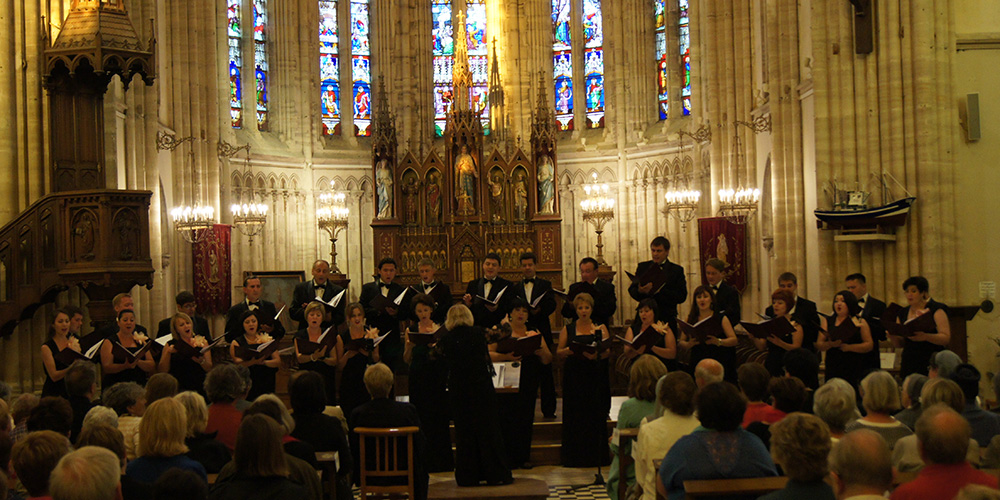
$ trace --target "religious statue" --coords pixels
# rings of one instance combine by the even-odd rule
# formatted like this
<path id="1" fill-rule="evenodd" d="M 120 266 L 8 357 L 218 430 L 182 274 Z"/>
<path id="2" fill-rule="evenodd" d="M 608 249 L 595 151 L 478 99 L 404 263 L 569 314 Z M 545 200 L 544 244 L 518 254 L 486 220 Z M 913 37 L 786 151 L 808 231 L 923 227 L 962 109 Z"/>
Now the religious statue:
<path id="1" fill-rule="evenodd" d="M 427 224 L 439 224 L 441 221 L 441 211 L 442 195 L 440 183 L 440 174 L 435 171 L 428 176 L 426 198 L 427 206 Z"/>
<path id="2" fill-rule="evenodd" d="M 471 215 L 475 213 L 475 200 L 476 184 L 478 180 L 478 168 L 473 157 L 469 154 L 467 145 L 462 145 L 459 153 L 454 162 L 454 168 L 456 175 L 455 196 L 458 203 L 457 215 Z"/>
<path id="3" fill-rule="evenodd" d="M 387 219 L 392 218 L 393 194 L 393 183 L 392 172 L 389 166 L 387 159 L 382 159 L 377 163 L 375 176 L 377 200 L 377 219 Z"/>
<path id="4" fill-rule="evenodd" d="M 419 186 L 416 176 L 412 174 L 405 179 L 402 189 L 404 194 L 405 216 L 405 222 L 408 224 L 418 224 Z"/>
<path id="5" fill-rule="evenodd" d="M 491 219 L 493 223 L 504 223 L 504 218 L 503 211 L 504 207 L 503 200 L 504 195 L 503 176 L 502 172 L 496 171 L 492 177 L 487 179 L 490 187 L 490 205 L 492 214 Z"/>
<path id="6" fill-rule="evenodd" d="M 728 256 L 729 252 L 727 239 L 725 234 L 719 234 L 718 241 L 716 249 L 716 258 L 717 258 L 727 264 L 729 264 L 728 260 Z"/>
<path id="7" fill-rule="evenodd" d="M 514 197 L 515 219 L 518 222 L 527 222 L 527 212 L 528 198 L 527 185 L 524 173 L 519 171 L 516 175 L 514 187 Z"/>
<path id="8" fill-rule="evenodd" d="M 539 214 L 554 214 L 554 196 L 555 192 L 554 183 L 554 166 L 551 158 L 548 154 L 544 154 L 539 157 L 538 171 L 537 175 L 538 183 L 538 198 Z"/>

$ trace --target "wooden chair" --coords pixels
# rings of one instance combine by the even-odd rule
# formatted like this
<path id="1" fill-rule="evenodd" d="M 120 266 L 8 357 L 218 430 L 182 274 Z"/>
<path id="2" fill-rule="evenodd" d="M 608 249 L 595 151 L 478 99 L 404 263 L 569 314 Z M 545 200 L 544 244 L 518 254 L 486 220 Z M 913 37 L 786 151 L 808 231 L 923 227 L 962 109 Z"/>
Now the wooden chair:
<path id="1" fill-rule="evenodd" d="M 414 461 L 414 435 L 419 432 L 419 427 L 412 426 L 396 428 L 370 428 L 358 427 L 353 430 L 359 435 L 360 462 L 357 467 L 360 471 L 360 495 L 362 500 L 374 497 L 400 498 L 407 494 L 410 499 L 415 498 Z M 401 446 L 405 446 L 405 463 L 400 463 Z M 394 484 L 393 478 L 401 484 Z M 370 461 L 374 467 L 369 469 Z M 374 460 L 367 459 L 371 455 Z"/>
<path id="2" fill-rule="evenodd" d="M 626 496 L 626 492 L 628 487 L 627 476 L 626 472 L 629 465 L 633 464 L 634 460 L 630 453 L 625 453 L 625 449 L 627 444 L 634 441 L 637 438 L 639 430 L 638 428 L 628 428 L 619 430 L 618 458 L 619 472 L 618 498 L 624 500 Z"/>

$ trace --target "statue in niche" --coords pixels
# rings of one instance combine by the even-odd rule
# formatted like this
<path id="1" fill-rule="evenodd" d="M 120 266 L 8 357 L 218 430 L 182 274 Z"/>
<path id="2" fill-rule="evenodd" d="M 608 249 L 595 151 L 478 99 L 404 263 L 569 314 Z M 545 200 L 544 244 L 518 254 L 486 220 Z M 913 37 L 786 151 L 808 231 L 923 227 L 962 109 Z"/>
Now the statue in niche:
<path id="1" fill-rule="evenodd" d="M 377 163 L 375 176 L 377 197 L 377 219 L 388 219 L 392 217 L 393 194 L 393 186 L 392 172 L 389 166 L 387 159 L 382 159 Z"/>
<path id="2" fill-rule="evenodd" d="M 436 171 L 430 173 L 428 177 L 426 194 L 427 198 L 427 224 L 440 224 L 441 220 L 441 212 L 442 194 L 440 182 L 440 174 Z"/>
<path id="3" fill-rule="evenodd" d="M 456 175 L 455 197 L 458 203 L 457 215 L 471 215 L 475 213 L 475 198 L 476 184 L 478 180 L 478 170 L 474 158 L 469 154 L 467 145 L 462 145 L 459 154 L 456 158 L 454 164 L 454 168 Z"/>
<path id="4" fill-rule="evenodd" d="M 493 174 L 492 178 L 487 178 L 490 188 L 490 204 L 492 215 L 492 222 L 497 223 L 504 223 L 504 217 L 503 212 L 504 208 L 503 197 L 504 197 L 503 174 L 498 171 Z"/>
<path id="5" fill-rule="evenodd" d="M 555 192 L 554 183 L 554 166 L 550 155 L 540 155 L 539 160 L 537 177 L 538 181 L 538 192 L 539 214 L 554 214 L 554 196 Z"/>
<path id="6" fill-rule="evenodd" d="M 523 222 L 527 221 L 527 212 L 528 196 L 525 176 L 523 172 L 518 171 L 515 177 L 514 188 L 514 198 L 515 220 L 519 222 Z"/>
<path id="7" fill-rule="evenodd" d="M 404 196 L 405 213 L 406 223 L 411 224 L 418 224 L 418 213 L 419 199 L 418 201 L 420 187 L 415 174 L 411 174 L 406 176 L 402 189 Z"/>

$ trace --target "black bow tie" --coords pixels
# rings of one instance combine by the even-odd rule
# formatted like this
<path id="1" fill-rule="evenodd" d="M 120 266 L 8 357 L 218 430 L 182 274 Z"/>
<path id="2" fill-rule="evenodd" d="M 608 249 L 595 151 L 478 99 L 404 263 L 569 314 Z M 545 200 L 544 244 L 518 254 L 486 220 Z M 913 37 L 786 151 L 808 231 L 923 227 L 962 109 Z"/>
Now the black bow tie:
<path id="1" fill-rule="evenodd" d="M 423 284 L 423 288 L 426 290 L 433 288 L 435 284 L 433 282 L 428 284 Z"/>
<path id="2" fill-rule="evenodd" d="M 496 278 L 484 278 L 486 283 L 493 283 Z"/>
<path id="3" fill-rule="evenodd" d="M 535 282 L 535 278 L 526 278 L 522 281 L 526 284 L 531 283 L 533 284 Z"/>
<path id="4" fill-rule="evenodd" d="M 715 285 L 711 285 L 711 287 L 714 291 L 718 291 L 719 287 L 717 284 Z"/>
<path id="5" fill-rule="evenodd" d="M 379 285 L 380 288 L 388 288 L 392 285 L 386 283 L 380 282 Z"/>
<path id="6" fill-rule="evenodd" d="M 260 302 L 248 302 L 248 307 L 260 307 Z"/>
<path id="7" fill-rule="evenodd" d="M 865 298 L 862 298 L 858 300 L 858 304 L 863 305 L 865 302 Z"/>
<path id="8" fill-rule="evenodd" d="M 316 289 L 324 289 L 325 291 L 325 285 L 323 284 L 315 284 L 314 287 Z"/>

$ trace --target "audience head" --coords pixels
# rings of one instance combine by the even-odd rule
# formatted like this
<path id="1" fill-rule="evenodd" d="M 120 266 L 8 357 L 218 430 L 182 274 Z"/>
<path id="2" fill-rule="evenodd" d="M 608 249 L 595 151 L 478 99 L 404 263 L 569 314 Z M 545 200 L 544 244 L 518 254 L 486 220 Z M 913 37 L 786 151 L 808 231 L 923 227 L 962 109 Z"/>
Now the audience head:
<path id="1" fill-rule="evenodd" d="M 1000 491 L 983 485 L 975 484 L 968 484 L 961 489 L 955 497 L 954 500 L 1000 500 Z"/>
<path id="2" fill-rule="evenodd" d="M 208 417 L 208 409 L 205 400 L 199 393 L 192 391 L 185 391 L 173 397 L 184 406 L 185 410 L 187 425 L 187 432 L 186 437 L 194 437 L 204 432 L 207 425 Z"/>
<path id="3" fill-rule="evenodd" d="M 928 379 L 924 374 L 914 373 L 907 376 L 903 381 L 901 395 L 901 404 L 904 408 L 908 408 L 920 402 L 920 394 L 924 386 Z"/>
<path id="4" fill-rule="evenodd" d="M 784 370 L 786 375 L 798 378 L 804 383 L 807 388 L 815 390 L 819 387 L 819 358 L 815 353 L 804 348 L 798 348 L 785 352 L 782 359 Z"/>
<path id="5" fill-rule="evenodd" d="M 785 413 L 789 413 L 801 411 L 806 401 L 807 397 L 805 385 L 798 378 L 792 377 L 782 377 L 772 379 L 769 384 L 769 388 L 773 401 L 772 406 L 776 409 Z"/>
<path id="6" fill-rule="evenodd" d="M 103 404 L 112 408 L 120 416 L 128 414 L 133 416 L 140 417 L 144 414 L 146 406 L 145 389 L 135 382 L 120 382 L 104 389 L 102 394 Z"/>
<path id="7" fill-rule="evenodd" d="M 475 323 L 471 311 L 463 304 L 457 304 L 449 308 L 445 322 L 445 326 L 449 331 L 461 326 L 471 326 Z"/>
<path id="8" fill-rule="evenodd" d="M 12 449 L 11 458 L 11 467 L 31 497 L 46 496 L 49 490 L 49 476 L 61 458 L 72 450 L 72 446 L 66 435 L 47 430 L 32 431 L 16 443 Z"/>
<path id="9" fill-rule="evenodd" d="M 708 384 L 700 388 L 696 396 L 697 416 L 702 426 L 708 429 L 720 432 L 728 432 L 737 430 L 741 425 L 746 406 L 746 400 L 734 385 L 727 382 L 718 382 Z"/>
<path id="10" fill-rule="evenodd" d="M 957 412 L 942 404 L 935 404 L 924 409 L 915 426 L 915 430 L 922 459 L 928 464 L 956 464 L 963 463 L 966 459 L 971 432 L 968 422 Z"/>
<path id="11" fill-rule="evenodd" d="M 204 480 L 193 471 L 176 468 L 172 468 L 160 476 L 153 485 L 153 493 L 152 500 L 208 500 L 208 487 Z"/>
<path id="12" fill-rule="evenodd" d="M 648 354 L 643 354 L 635 361 L 630 369 L 630 374 L 628 391 L 628 395 L 635 398 L 643 401 L 652 402 L 656 399 L 656 386 L 659 379 L 668 373 L 668 371 L 665 365 L 655 356 Z"/>
<path id="13" fill-rule="evenodd" d="M 288 388 L 290 400 L 290 404 L 294 412 L 299 413 L 321 413 L 325 410 L 326 404 L 326 395 L 324 381 L 322 376 L 316 372 L 310 371 L 300 371 L 290 379 Z"/>
<path id="14" fill-rule="evenodd" d="M 168 373 L 156 373 L 148 378 L 145 390 L 146 405 L 150 405 L 160 399 L 167 398 L 171 398 L 177 394 L 179 388 L 179 384 L 176 378 Z"/>
<path id="15" fill-rule="evenodd" d="M 90 426 L 99 425 L 107 425 L 116 428 L 118 427 L 118 415 L 114 410 L 108 407 L 98 405 L 91 408 L 84 417 L 82 424 L 82 429 L 86 429 Z"/>
<path id="16" fill-rule="evenodd" d="M 831 471 L 833 475 L 837 497 L 842 499 L 847 497 L 866 493 L 881 496 L 892 487 L 893 471 L 890 451 L 887 443 L 883 437 L 874 431 L 866 429 L 858 429 L 843 436 L 833 448 L 829 458 Z"/>
<path id="17" fill-rule="evenodd" d="M 78 438 L 76 444 L 79 449 L 85 446 L 95 446 L 107 449 L 115 454 L 118 458 L 123 468 L 126 461 L 126 452 L 123 434 L 117 428 L 106 425 L 95 425 L 90 427 L 85 427 Z"/>
<path id="18" fill-rule="evenodd" d="M 737 370 L 738 385 L 745 397 L 751 402 L 762 402 L 766 400 L 768 396 L 768 387 L 771 377 L 769 372 L 762 364 L 754 362 L 748 362 L 739 366 Z"/>
<path id="19" fill-rule="evenodd" d="M 660 378 L 657 384 L 657 399 L 655 407 L 655 416 L 660 417 L 667 411 L 679 416 L 689 416 L 693 414 L 697 387 L 692 377 L 683 371 L 675 371 L 667 374 Z"/>
<path id="20" fill-rule="evenodd" d="M 695 372 L 695 380 L 699 388 L 703 388 L 710 384 L 720 382 L 724 379 L 724 367 L 717 361 L 711 358 L 705 358 L 696 365 Z"/>
<path id="21" fill-rule="evenodd" d="M 833 433 L 838 434 L 843 433 L 848 424 L 861 416 L 856 405 L 856 394 L 854 388 L 847 382 L 839 378 L 833 378 L 825 383 L 814 394 L 813 408 L 814 414 L 825 422 Z"/>
<path id="22" fill-rule="evenodd" d="M 66 455 L 60 460 L 51 474 L 50 483 L 50 492 L 53 500 L 121 500 L 120 473 L 120 465 L 117 457 L 108 449 L 92 446 L 81 448 Z"/>
<path id="23" fill-rule="evenodd" d="M 50 396 L 42 398 L 37 406 L 32 409 L 27 421 L 26 427 L 29 432 L 48 430 L 56 432 L 63 435 L 68 436 L 72 429 L 73 419 L 73 415 L 72 408 L 67 400 L 63 398 Z"/>
<path id="24" fill-rule="evenodd" d="M 948 377 L 957 383 L 961 389 L 967 403 L 973 404 L 978 396 L 979 392 L 979 383 L 981 379 L 981 375 L 978 369 L 971 364 L 964 363 L 958 365 Z"/>
<path id="25" fill-rule="evenodd" d="M 237 433 L 233 460 L 237 473 L 246 477 L 260 477 L 287 476 L 288 472 L 287 465 L 281 440 L 283 435 L 282 430 L 277 422 L 265 415 L 258 414 L 244 417 Z"/>
<path id="26" fill-rule="evenodd" d="M 20 425 L 24 423 L 30 415 L 32 409 L 38 405 L 40 398 L 32 393 L 23 393 L 11 403 L 10 407 L 11 417 L 13 418 L 15 425 Z"/>
<path id="27" fill-rule="evenodd" d="M 244 418 L 249 415 L 261 414 L 269 417 L 281 425 L 284 431 L 284 435 L 290 434 L 294 431 L 295 423 L 293 418 L 281 400 L 275 394 L 265 394 L 258 397 L 244 413 Z"/>
<path id="28" fill-rule="evenodd" d="M 204 384 L 205 392 L 209 402 L 214 403 L 221 403 L 225 404 L 232 403 L 243 396 L 245 392 L 243 379 L 235 367 L 230 364 L 216 364 L 207 375 Z"/>
<path id="29" fill-rule="evenodd" d="M 794 412 L 770 426 L 770 450 L 775 463 L 780 464 L 788 477 L 792 480 L 806 482 L 822 481 L 828 474 L 828 457 L 831 447 L 831 438 L 828 426 L 819 418 L 813 415 L 799 412 Z"/>
<path id="30" fill-rule="evenodd" d="M 237 398 L 237 400 L 245 400 L 252 388 L 253 382 L 249 367 L 242 365 L 232 365 L 235 369 L 242 383 L 243 387 L 242 393 Z"/>
<path id="31" fill-rule="evenodd" d="M 932 354 L 929 361 L 928 370 L 928 374 L 929 378 L 949 378 L 952 373 L 962 362 L 959 356 L 951 350 L 944 350 Z"/>
<path id="32" fill-rule="evenodd" d="M 861 382 L 861 387 L 862 405 L 868 413 L 891 414 L 900 408 L 899 393 L 898 387 L 892 375 L 885 371 L 875 371 L 868 374 Z"/>
<path id="33" fill-rule="evenodd" d="M 943 404 L 953 409 L 957 412 L 963 411 L 965 404 L 965 398 L 962 390 L 957 383 L 950 379 L 935 378 L 929 380 L 923 387 L 920 396 L 920 400 L 923 408 L 938 404 Z"/>
<path id="34" fill-rule="evenodd" d="M 382 363 L 377 363 L 368 367 L 364 372 L 363 381 L 367 390 L 373 399 L 388 398 L 394 386 L 394 376 L 391 370 L 388 366 Z"/>
<path id="35" fill-rule="evenodd" d="M 187 433 L 187 424 L 184 406 L 178 401 L 171 397 L 158 400 L 149 406 L 139 425 L 139 440 L 137 454 L 141 456 L 162 457 L 171 457 L 188 452 L 185 440 Z"/>
<path id="36" fill-rule="evenodd" d="M 69 366 L 65 374 L 64 380 L 66 385 L 67 393 L 70 397 L 79 397 L 92 398 L 96 390 L 97 373 L 94 363 L 81 360 L 77 360 Z"/>

